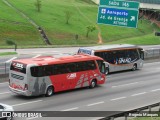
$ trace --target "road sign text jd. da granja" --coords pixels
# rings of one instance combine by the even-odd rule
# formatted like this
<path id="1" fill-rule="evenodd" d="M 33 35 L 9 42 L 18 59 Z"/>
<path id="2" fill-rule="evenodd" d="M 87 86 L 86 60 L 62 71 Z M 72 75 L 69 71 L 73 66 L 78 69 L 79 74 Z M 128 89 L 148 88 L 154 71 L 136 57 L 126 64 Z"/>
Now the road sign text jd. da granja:
<path id="1" fill-rule="evenodd" d="M 98 14 L 98 17 L 97 22 L 102 24 L 106 24 L 118 26 L 121 26 L 135 28 L 137 27 L 138 17 L 139 9 L 138 11 L 139 5 L 139 3 L 137 2 L 131 2 L 121 1 L 117 1 L 109 0 L 111 1 L 105 0 L 101 0 L 100 3 Z"/>

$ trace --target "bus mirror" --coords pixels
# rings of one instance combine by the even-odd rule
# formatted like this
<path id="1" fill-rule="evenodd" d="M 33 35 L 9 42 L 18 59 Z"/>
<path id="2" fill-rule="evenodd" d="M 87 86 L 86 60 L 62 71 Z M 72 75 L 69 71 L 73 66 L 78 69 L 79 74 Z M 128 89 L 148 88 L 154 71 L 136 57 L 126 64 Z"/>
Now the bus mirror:
<path id="1" fill-rule="evenodd" d="M 106 70 L 105 63 L 102 63 L 102 67 L 101 72 L 105 74 L 106 72 Z"/>

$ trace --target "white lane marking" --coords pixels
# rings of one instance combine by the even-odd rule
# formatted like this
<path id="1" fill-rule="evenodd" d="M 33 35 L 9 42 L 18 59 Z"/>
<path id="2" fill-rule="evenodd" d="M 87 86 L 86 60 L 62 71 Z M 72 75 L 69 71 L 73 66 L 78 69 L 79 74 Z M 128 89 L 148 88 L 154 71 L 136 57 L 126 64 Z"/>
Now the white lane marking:
<path id="1" fill-rule="evenodd" d="M 160 91 L 160 89 L 155 89 L 153 90 L 150 91 L 153 92 Z"/>
<path id="2" fill-rule="evenodd" d="M 0 83 L 0 85 L 9 83 L 7 82 L 2 82 L 4 83 Z"/>
<path id="3" fill-rule="evenodd" d="M 10 59 L 4 62 L 8 63 L 17 58 L 18 57 L 14 57 Z"/>
<path id="4" fill-rule="evenodd" d="M 141 92 L 143 93 L 139 93 L 131 95 L 132 96 L 136 96 L 146 94 L 148 92 Z"/>
<path id="5" fill-rule="evenodd" d="M 40 54 L 38 55 L 37 55 L 31 58 L 36 58 L 42 55 Z"/>
<path id="6" fill-rule="evenodd" d="M 15 107 L 13 106 L 18 106 L 28 104 L 39 102 L 44 101 L 42 100 L 39 100 L 35 101 L 23 103 L 11 105 L 11 106 Z"/>
<path id="7" fill-rule="evenodd" d="M 50 51 L 53 52 L 61 52 L 59 51 Z"/>
<path id="8" fill-rule="evenodd" d="M 71 111 L 79 108 L 77 107 L 73 108 L 72 108 L 61 110 L 62 111 Z"/>
<path id="9" fill-rule="evenodd" d="M 41 53 L 46 53 L 44 52 L 40 52 L 36 51 L 38 52 L 31 52 L 34 53 L 38 53 L 36 54 Z"/>
<path id="10" fill-rule="evenodd" d="M 102 104 L 105 102 L 103 101 L 99 102 L 93 103 L 92 104 L 88 104 L 87 106 L 91 106 L 95 105 Z"/>
<path id="11" fill-rule="evenodd" d="M 3 92 L 5 93 L 0 93 L 0 95 L 11 93 L 12 92 Z"/>
<path id="12" fill-rule="evenodd" d="M 152 62 L 150 63 L 146 63 L 143 65 L 150 64 L 155 64 L 160 63 L 160 62 Z"/>
<path id="13" fill-rule="evenodd" d="M 112 101 L 124 99 L 127 97 L 121 97 L 112 99 L 110 100 Z"/>
<path id="14" fill-rule="evenodd" d="M 139 83 L 140 82 L 136 82 L 132 83 L 124 84 L 122 85 L 112 86 L 112 88 L 120 87 L 125 86 L 131 85 Z"/>

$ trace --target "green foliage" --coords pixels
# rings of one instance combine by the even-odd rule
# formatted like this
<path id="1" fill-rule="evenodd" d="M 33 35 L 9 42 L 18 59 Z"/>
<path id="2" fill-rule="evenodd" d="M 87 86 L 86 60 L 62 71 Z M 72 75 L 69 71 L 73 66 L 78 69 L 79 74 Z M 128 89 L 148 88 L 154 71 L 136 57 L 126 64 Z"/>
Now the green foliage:
<path id="1" fill-rule="evenodd" d="M 14 42 L 10 40 L 8 40 L 5 42 L 9 45 L 14 45 L 16 47 L 14 48 L 16 52 L 17 47 L 17 44 Z"/>
<path id="2" fill-rule="evenodd" d="M 0 56 L 13 55 L 18 54 L 15 52 L 2 52 L 1 54 L 0 52 Z"/>
<path id="3" fill-rule="evenodd" d="M 66 19 L 66 24 L 69 24 L 69 19 L 71 18 L 72 14 L 70 11 L 66 10 L 67 11 L 64 11 Z"/>
<path id="4" fill-rule="evenodd" d="M 35 5 L 37 9 L 38 12 L 40 12 L 41 8 L 41 0 L 36 0 Z"/>
<path id="5" fill-rule="evenodd" d="M 8 40 L 5 42 L 9 45 L 15 45 L 16 43 L 10 40 Z"/>
<path id="6" fill-rule="evenodd" d="M 96 45 L 98 37 L 97 35 L 99 31 L 94 29 L 94 32 L 89 32 L 89 37 L 86 37 L 87 30 L 86 26 L 96 24 L 97 18 L 98 6 L 94 4 L 89 2 L 89 0 L 41 0 L 43 3 L 43 12 L 38 12 L 40 13 L 35 12 L 34 6 L 35 0 L 8 0 L 12 4 L 18 9 L 24 13 L 44 29 L 51 43 L 54 43 L 54 46 L 59 45 L 67 46 L 68 45 Z M 19 48 L 23 48 L 25 46 L 34 47 L 38 46 L 42 47 L 46 47 L 37 29 L 34 27 L 25 19 L 19 14 L 11 8 L 6 5 L 0 0 L 0 8 L 1 6 L 0 17 L 0 47 L 8 46 L 6 43 L 6 39 L 12 38 L 17 44 Z M 143 20 L 141 24 L 139 21 L 138 29 L 129 28 L 112 26 L 107 25 L 97 24 L 100 29 L 104 44 L 122 43 L 145 44 L 159 44 L 160 42 L 159 37 L 156 37 L 152 34 L 155 29 L 160 30 L 157 26 L 153 25 L 147 20 Z M 69 20 L 68 24 L 66 24 L 66 15 L 64 11 L 71 11 L 71 16 Z M 76 33 L 78 36 L 78 38 L 75 43 L 75 37 Z"/>
<path id="7" fill-rule="evenodd" d="M 87 29 L 86 37 L 88 37 L 90 32 L 94 32 L 92 31 L 96 30 L 96 27 L 92 25 L 86 27 Z"/>

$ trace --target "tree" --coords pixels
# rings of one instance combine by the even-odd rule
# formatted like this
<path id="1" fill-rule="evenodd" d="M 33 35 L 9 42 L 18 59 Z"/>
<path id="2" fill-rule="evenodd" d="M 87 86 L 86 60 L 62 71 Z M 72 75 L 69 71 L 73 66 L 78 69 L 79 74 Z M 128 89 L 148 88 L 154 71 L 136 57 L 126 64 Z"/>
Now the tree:
<path id="1" fill-rule="evenodd" d="M 9 45 L 15 45 L 15 52 L 17 48 L 17 44 L 14 42 L 10 40 L 8 40 L 5 42 Z"/>
<path id="2" fill-rule="evenodd" d="M 72 15 L 73 14 L 69 11 L 64 11 L 65 13 L 66 20 L 66 24 L 69 24 L 69 21 Z"/>
<path id="3" fill-rule="evenodd" d="M 40 12 L 41 8 L 41 0 L 36 0 L 35 5 L 37 9 L 38 12 Z"/>
<path id="4" fill-rule="evenodd" d="M 86 27 L 87 29 L 86 37 L 88 38 L 90 32 L 94 32 L 92 31 L 96 30 L 96 27 L 92 25 Z"/>

